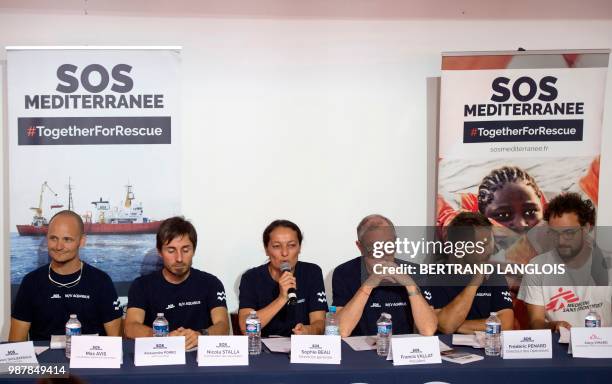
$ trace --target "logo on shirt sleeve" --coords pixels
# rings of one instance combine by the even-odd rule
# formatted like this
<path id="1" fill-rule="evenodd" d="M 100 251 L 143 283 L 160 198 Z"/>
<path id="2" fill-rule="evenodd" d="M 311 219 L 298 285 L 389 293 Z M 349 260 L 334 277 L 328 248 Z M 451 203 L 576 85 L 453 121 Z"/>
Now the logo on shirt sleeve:
<path id="1" fill-rule="evenodd" d="M 503 295 L 503 299 L 511 303 L 512 303 L 512 299 L 511 294 L 509 291 L 502 291 L 501 294 Z"/>
<path id="2" fill-rule="evenodd" d="M 226 295 L 225 291 L 223 291 L 215 293 L 217 294 L 217 300 L 220 301 L 226 301 Z"/>
<path id="3" fill-rule="evenodd" d="M 326 295 L 325 291 L 321 291 L 316 293 L 317 297 L 318 296 L 317 300 L 322 303 L 326 303 L 327 302 Z"/>
<path id="4" fill-rule="evenodd" d="M 432 299 L 432 295 L 430 291 L 426 290 L 424 290 L 423 293 L 424 296 L 428 301 Z"/>
<path id="5" fill-rule="evenodd" d="M 120 310 L 120 301 L 118 297 L 117 300 L 113 301 L 114 310 L 116 311 Z"/>

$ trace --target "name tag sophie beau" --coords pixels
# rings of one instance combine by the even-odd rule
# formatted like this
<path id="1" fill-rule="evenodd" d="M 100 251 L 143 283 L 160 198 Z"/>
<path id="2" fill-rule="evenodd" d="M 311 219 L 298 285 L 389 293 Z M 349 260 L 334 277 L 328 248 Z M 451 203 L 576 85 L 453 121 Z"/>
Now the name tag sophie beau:
<path id="1" fill-rule="evenodd" d="M 322 335 L 291 335 L 291 363 L 320 364 L 340 364 L 341 358 L 341 340 L 340 336 Z"/>

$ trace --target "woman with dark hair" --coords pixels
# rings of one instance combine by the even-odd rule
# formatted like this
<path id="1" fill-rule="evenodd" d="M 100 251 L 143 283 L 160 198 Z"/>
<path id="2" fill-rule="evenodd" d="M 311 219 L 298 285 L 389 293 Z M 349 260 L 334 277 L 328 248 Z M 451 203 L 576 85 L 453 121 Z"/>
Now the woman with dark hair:
<path id="1" fill-rule="evenodd" d="M 276 220 L 268 225 L 263 233 L 263 245 L 269 261 L 263 265 L 250 269 L 242 275 L 239 290 L 239 322 L 242 333 L 246 331 L 246 320 L 252 310 L 256 311 L 261 323 L 263 338 L 273 335 L 288 336 L 292 334 L 323 334 L 327 303 L 321 268 L 314 264 L 298 261 L 303 237 L 302 232 L 296 224 L 287 220 Z M 295 292 L 297 296 L 294 300 L 290 300 L 290 290 Z"/>

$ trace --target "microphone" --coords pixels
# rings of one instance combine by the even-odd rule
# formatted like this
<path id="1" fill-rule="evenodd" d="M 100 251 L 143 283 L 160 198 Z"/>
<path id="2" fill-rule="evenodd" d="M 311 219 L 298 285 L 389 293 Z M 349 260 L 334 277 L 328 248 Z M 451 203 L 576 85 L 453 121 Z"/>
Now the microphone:
<path id="1" fill-rule="evenodd" d="M 297 298 L 296 289 L 292 287 L 288 289 L 288 298 L 287 305 L 292 305 L 296 304 L 297 300 Z M 281 272 L 292 272 L 292 270 L 291 265 L 287 262 L 282 262 L 280 268 Z"/>

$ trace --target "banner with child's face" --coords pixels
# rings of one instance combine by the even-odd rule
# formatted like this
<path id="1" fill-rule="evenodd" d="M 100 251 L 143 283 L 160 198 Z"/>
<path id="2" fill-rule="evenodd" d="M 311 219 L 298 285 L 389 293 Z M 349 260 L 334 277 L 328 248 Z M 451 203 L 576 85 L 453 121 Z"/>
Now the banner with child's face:
<path id="1" fill-rule="evenodd" d="M 442 59 L 437 216 L 438 225 L 448 225 L 457 212 L 464 210 L 482 213 L 509 233 L 522 234 L 542 222 L 546 203 L 562 192 L 576 192 L 598 205 L 599 163 L 606 77 L 608 67 L 609 51 L 549 52 L 533 52 L 444 54 Z"/>

